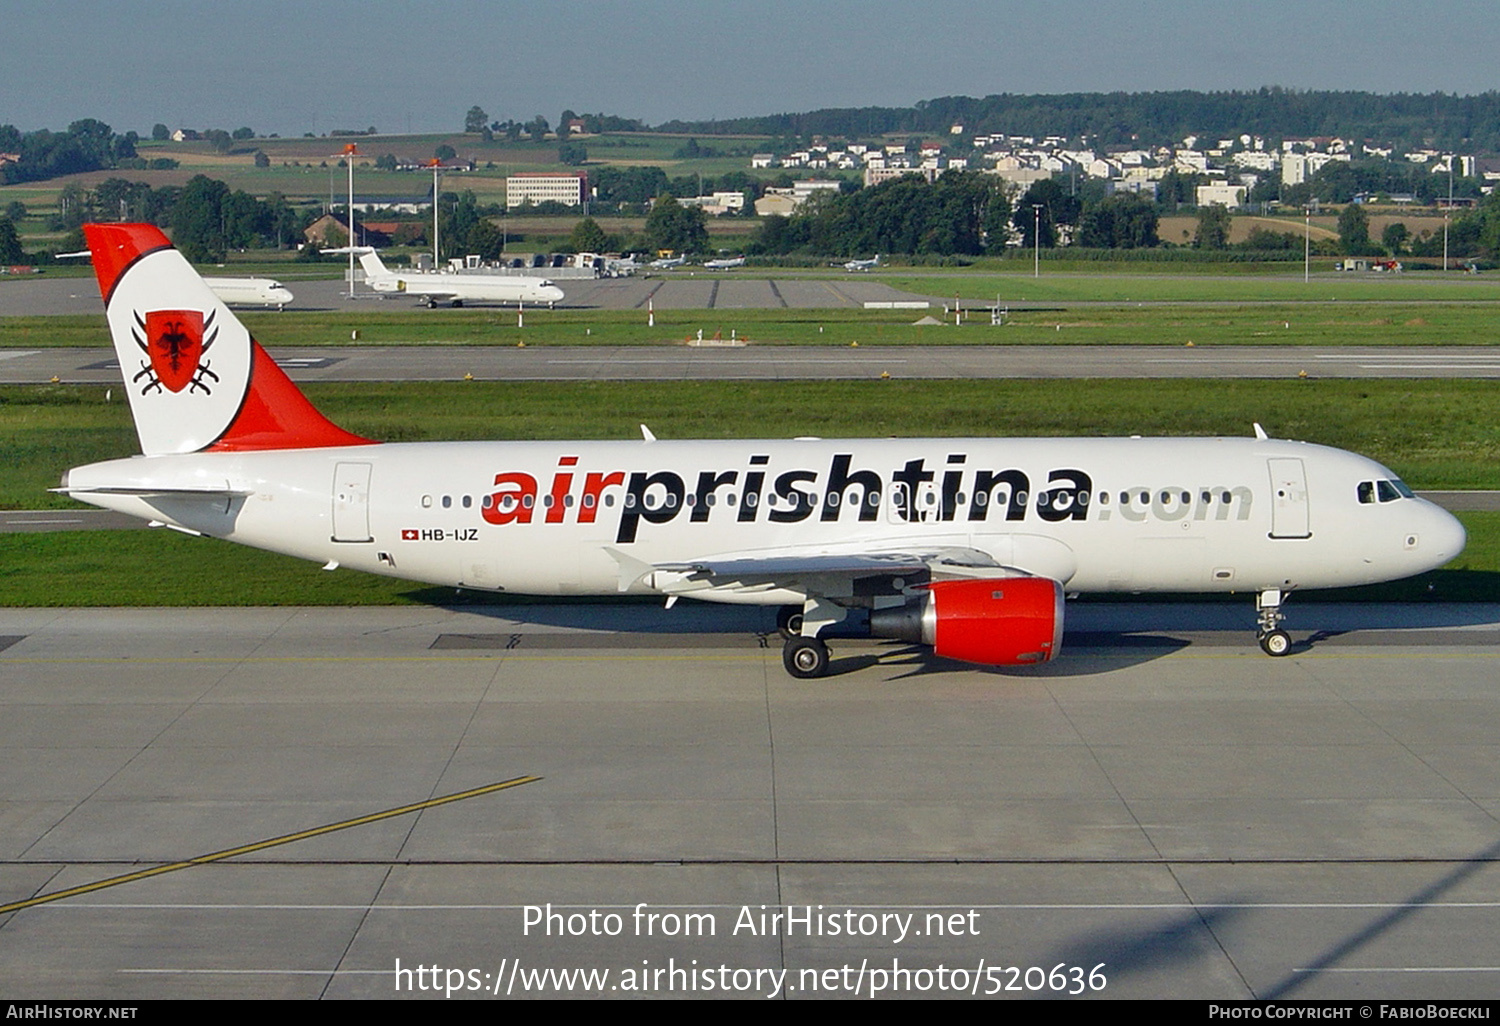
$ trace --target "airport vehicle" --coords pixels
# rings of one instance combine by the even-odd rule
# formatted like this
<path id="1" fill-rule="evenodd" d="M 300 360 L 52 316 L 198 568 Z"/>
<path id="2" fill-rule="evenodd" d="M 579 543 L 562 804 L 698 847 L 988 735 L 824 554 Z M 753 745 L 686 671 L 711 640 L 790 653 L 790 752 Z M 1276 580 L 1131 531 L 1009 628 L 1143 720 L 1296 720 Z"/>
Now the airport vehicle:
<path id="1" fill-rule="evenodd" d="M 880 257 L 877 253 L 875 257 L 869 260 L 852 260 L 845 263 L 843 267 L 846 271 L 855 272 L 860 272 L 869 271 L 879 266 Z"/>
<path id="2" fill-rule="evenodd" d="M 564 291 L 549 279 L 529 276 L 446 272 L 400 272 L 389 270 L 372 247 L 350 247 L 359 257 L 368 285 L 377 292 L 412 295 L 432 309 L 443 301 L 460 308 L 466 302 L 527 303 L 554 305 L 564 299 Z M 349 252 L 348 248 L 323 252 Z"/>
<path id="3" fill-rule="evenodd" d="M 660 270 L 671 269 L 683 266 L 687 259 L 684 254 L 674 258 L 660 258 L 650 262 L 648 266 L 652 269 Z"/>
<path id="4" fill-rule="evenodd" d="M 277 281 L 252 277 L 205 277 L 205 281 L 218 297 L 228 305 L 251 306 L 274 306 L 281 310 L 294 299 L 292 292 Z"/>
<path id="5" fill-rule="evenodd" d="M 716 259 L 705 262 L 704 267 L 709 270 L 725 270 L 744 266 L 746 258 L 742 257 Z"/>
<path id="6" fill-rule="evenodd" d="M 377 443 L 334 426 L 315 409 L 157 229 L 147 225 L 85 225 L 144 456 L 73 468 L 58 490 L 81 500 L 177 528 L 342 567 L 468 589 L 556 596 L 629 594 L 780 606 L 784 665 L 795 677 L 819 677 L 829 670 L 828 634 L 854 629 L 931 646 L 939 656 L 985 665 L 1040 664 L 1060 652 L 1067 592 L 1247 592 L 1257 597 L 1259 643 L 1273 656 L 1290 650 L 1280 606 L 1298 588 L 1356 585 L 1400 578 L 1441 565 L 1461 552 L 1466 536 L 1457 519 L 1413 493 L 1382 465 L 1350 452 L 1306 443 L 1250 438 L 979 438 L 708 441 L 642 441 Z"/>

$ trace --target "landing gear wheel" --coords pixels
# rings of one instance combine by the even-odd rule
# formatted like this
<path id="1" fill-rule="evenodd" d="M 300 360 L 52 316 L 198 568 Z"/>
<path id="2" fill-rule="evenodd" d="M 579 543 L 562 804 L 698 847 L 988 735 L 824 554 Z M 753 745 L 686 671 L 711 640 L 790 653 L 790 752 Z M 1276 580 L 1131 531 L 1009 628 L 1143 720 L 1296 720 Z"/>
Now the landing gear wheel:
<path id="1" fill-rule="evenodd" d="M 825 643 L 816 638 L 796 637 L 787 640 L 783 649 L 783 660 L 785 668 L 790 675 L 799 679 L 814 679 L 826 675 L 829 663 L 829 652 Z"/>
<path id="2" fill-rule="evenodd" d="M 1275 657 L 1285 656 L 1290 651 L 1291 639 L 1285 631 L 1277 629 L 1262 634 L 1259 639 L 1260 646 L 1266 654 Z"/>
<path id="3" fill-rule="evenodd" d="M 801 607 L 788 605 L 779 608 L 777 614 L 777 629 L 784 639 L 790 639 L 801 636 L 803 620 L 803 611 Z"/>

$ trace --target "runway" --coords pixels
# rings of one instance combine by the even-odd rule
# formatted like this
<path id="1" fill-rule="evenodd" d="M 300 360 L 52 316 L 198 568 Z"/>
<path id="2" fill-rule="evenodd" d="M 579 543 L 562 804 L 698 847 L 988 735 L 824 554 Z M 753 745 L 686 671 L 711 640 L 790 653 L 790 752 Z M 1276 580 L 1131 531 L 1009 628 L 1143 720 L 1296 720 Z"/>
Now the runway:
<path id="1" fill-rule="evenodd" d="M 787 678 L 763 613 L 680 604 L 373 609 L 3 610 L 0 624 L 0 907 L 82 886 L 74 896 L 0 914 L 0 991 L 13 998 L 342 997 L 633 994 L 807 998 L 887 992 L 1015 997 L 1073 990 L 1104 997 L 1492 997 L 1500 970 L 1500 759 L 1491 725 L 1500 718 L 1500 606 L 1288 606 L 1296 653 L 1273 661 L 1253 648 L 1249 600 L 1241 605 L 1072 605 L 1063 658 L 1041 669 L 989 672 L 925 658 L 896 643 L 835 642 L 835 676 L 812 684 Z M 241 854 L 91 890 L 96 882 L 242 846 Z M 361 823 L 383 811 L 505 782 L 510 787 Z M 267 846 L 263 842 L 352 821 L 346 828 Z"/>
<path id="2" fill-rule="evenodd" d="M 696 347 L 665 341 L 659 346 L 506 346 L 270 347 L 271 354 L 294 381 L 456 380 L 469 375 L 478 380 L 793 380 L 1131 378 L 1183 379 L 1350 378 L 1500 378 L 1500 349 L 1489 347 L 1219 347 L 946 345 L 841 347 L 791 346 Z M 0 384 L 63 382 L 120 386 L 121 376 L 114 350 L 105 348 L 0 349 Z"/>

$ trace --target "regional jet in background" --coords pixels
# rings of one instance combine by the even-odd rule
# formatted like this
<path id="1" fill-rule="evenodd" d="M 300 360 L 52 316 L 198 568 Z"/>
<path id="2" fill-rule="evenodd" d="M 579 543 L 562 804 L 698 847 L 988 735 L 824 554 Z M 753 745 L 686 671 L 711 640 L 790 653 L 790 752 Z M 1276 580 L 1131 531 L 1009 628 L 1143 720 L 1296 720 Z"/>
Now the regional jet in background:
<path id="1" fill-rule="evenodd" d="M 279 311 L 294 299 L 293 294 L 278 281 L 253 277 L 204 277 L 204 281 L 226 305 L 247 306 L 276 306 Z M 88 250 L 56 254 L 55 259 L 91 259 L 92 253 Z"/>
<path id="2" fill-rule="evenodd" d="M 388 269 L 372 247 L 362 246 L 323 251 L 327 253 L 346 253 L 351 251 L 358 255 L 368 284 L 375 292 L 410 295 L 432 308 L 444 301 L 458 308 L 469 302 L 556 304 L 564 299 L 564 292 L 550 279 L 520 275 L 395 271 Z"/>
<path id="3" fill-rule="evenodd" d="M 673 258 L 661 258 L 650 262 L 649 268 L 657 270 L 671 269 L 683 266 L 688 258 L 684 255 Z"/>
<path id="4" fill-rule="evenodd" d="M 709 440 L 571 441 L 380 443 L 349 433 L 323 418 L 160 232 L 150 225 L 85 225 L 144 456 L 72 468 L 58 491 L 192 534 L 220 538 L 340 567 L 471 590 L 553 596 L 631 595 L 779 606 L 785 668 L 796 678 L 820 677 L 830 669 L 827 636 L 857 630 L 932 647 L 938 656 L 991 666 L 1045 663 L 1061 651 L 1065 593 L 1247 592 L 1256 596 L 1259 643 L 1272 656 L 1290 650 L 1280 608 L 1289 592 L 1389 581 L 1441 566 L 1463 550 L 1465 531 L 1452 515 L 1414 494 L 1382 465 L 1341 449 L 1265 437 L 1171 438 L 994 438 Z"/>
<path id="5" fill-rule="evenodd" d="M 714 270 L 725 270 L 745 266 L 746 258 L 742 256 L 741 257 L 717 259 L 708 261 L 704 264 L 705 269 Z"/>
<path id="6" fill-rule="evenodd" d="M 225 303 L 232 306 L 274 306 L 280 310 L 293 301 L 294 295 L 279 282 L 269 279 L 250 277 L 205 277 L 205 281 L 213 292 Z"/>
<path id="7" fill-rule="evenodd" d="M 878 253 L 873 259 L 867 260 L 852 260 L 845 263 L 843 267 L 846 271 L 855 272 L 860 272 L 869 271 L 879 266 L 880 257 Z"/>

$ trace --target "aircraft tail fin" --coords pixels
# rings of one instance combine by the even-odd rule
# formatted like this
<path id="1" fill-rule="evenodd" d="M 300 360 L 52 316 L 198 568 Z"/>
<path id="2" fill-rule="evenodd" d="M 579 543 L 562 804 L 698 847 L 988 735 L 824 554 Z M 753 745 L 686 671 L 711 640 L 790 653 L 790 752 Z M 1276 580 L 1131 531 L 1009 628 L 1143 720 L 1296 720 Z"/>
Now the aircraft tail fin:
<path id="1" fill-rule="evenodd" d="M 138 224 L 84 225 L 85 231 L 143 454 L 150 455 L 204 451 L 238 451 L 371 444 L 368 440 L 337 427 L 319 413 L 155 225 Z"/>
<path id="2" fill-rule="evenodd" d="M 359 252 L 359 260 L 367 279 L 387 276 L 391 273 L 373 249 L 366 249 Z"/>

